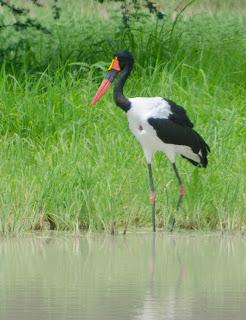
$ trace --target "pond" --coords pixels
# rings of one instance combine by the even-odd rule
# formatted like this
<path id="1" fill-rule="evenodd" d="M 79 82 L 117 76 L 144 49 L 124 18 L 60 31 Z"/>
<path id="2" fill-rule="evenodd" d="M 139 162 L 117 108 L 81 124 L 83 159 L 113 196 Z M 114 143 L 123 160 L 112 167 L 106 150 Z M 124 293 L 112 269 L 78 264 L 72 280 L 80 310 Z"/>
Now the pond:
<path id="1" fill-rule="evenodd" d="M 238 235 L 198 234 L 175 233 L 171 234 L 159 233 L 155 235 L 143 232 L 124 236 L 108 236 L 95 234 L 75 236 L 62 234 L 54 235 L 33 235 L 22 238 L 2 238 L 0 242 L 0 320 L 80 319 L 121 320 L 191 319 L 198 320 L 207 319 L 240 320 L 245 319 L 246 307 L 246 237 Z"/>

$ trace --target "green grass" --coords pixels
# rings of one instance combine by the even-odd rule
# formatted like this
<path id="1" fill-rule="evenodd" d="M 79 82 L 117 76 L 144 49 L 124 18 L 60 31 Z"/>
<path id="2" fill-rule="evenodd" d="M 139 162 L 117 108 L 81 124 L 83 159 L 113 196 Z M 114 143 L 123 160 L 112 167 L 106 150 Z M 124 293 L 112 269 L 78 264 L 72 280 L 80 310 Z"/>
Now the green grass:
<path id="1" fill-rule="evenodd" d="M 195 124 L 195 128 L 204 136 L 212 150 L 207 170 L 197 169 L 181 158 L 177 163 L 187 188 L 187 194 L 177 218 L 177 224 L 180 228 L 237 230 L 246 227 L 246 178 L 246 129 L 245 125 L 246 71 L 245 55 L 246 49 L 245 15 L 228 14 L 223 11 L 216 15 L 194 15 L 179 22 L 170 38 L 171 21 L 166 20 L 163 25 L 147 21 L 143 24 L 135 23 L 131 34 L 121 33 L 117 27 L 120 18 L 116 15 L 109 24 L 86 15 L 84 20 L 65 20 L 55 27 L 52 42 L 48 38 L 23 56 L 22 65 L 17 67 L 8 63 L 2 65 L 0 79 L 0 231 L 4 233 L 48 228 L 47 218 L 51 217 L 59 230 L 105 230 L 109 233 L 112 228 L 121 229 L 129 223 L 130 228 L 151 226 L 151 212 L 148 200 L 149 185 L 146 164 L 141 148 L 129 131 L 125 114 L 114 105 L 111 90 L 94 108 L 88 105 L 103 77 L 112 54 L 120 48 L 128 48 L 134 53 L 136 64 L 134 71 L 126 86 L 125 93 L 129 96 L 160 96 L 167 97 L 186 107 L 189 115 Z M 163 229 L 167 226 L 174 210 L 178 194 L 177 182 L 169 161 L 161 154 L 155 154 L 154 169 L 157 193 L 157 226 Z"/>

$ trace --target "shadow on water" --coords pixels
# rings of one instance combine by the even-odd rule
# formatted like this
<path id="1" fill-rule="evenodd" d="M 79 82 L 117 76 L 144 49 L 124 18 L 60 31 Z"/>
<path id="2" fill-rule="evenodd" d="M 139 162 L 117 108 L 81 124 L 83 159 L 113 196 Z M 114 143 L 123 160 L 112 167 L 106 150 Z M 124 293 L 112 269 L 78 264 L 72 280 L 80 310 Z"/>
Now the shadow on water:
<path id="1" fill-rule="evenodd" d="M 0 320 L 25 319 L 93 319 L 109 320 L 114 319 L 150 320 L 163 319 L 197 319 L 243 319 L 246 311 L 246 274 L 245 270 L 246 258 L 244 254 L 246 247 L 246 238 L 237 236 L 171 234 L 146 234 L 130 234 L 126 237 L 115 237 L 99 235 L 81 236 L 62 235 L 56 236 L 37 235 L 21 239 L 2 239 L 0 243 Z"/>

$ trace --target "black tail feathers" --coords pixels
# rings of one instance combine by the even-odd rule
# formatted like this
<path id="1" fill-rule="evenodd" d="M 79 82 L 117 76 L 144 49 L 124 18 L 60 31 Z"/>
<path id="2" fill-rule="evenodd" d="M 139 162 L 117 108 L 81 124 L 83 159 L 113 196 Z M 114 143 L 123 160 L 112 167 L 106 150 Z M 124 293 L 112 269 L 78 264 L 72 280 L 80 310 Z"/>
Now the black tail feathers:
<path id="1" fill-rule="evenodd" d="M 198 154 L 200 158 L 202 167 L 206 168 L 208 164 L 208 161 L 207 156 L 210 151 L 210 148 L 206 142 L 202 139 L 201 150 L 201 154 L 203 155 Z"/>
<path id="2" fill-rule="evenodd" d="M 207 158 L 209 151 L 210 153 L 210 148 L 208 145 L 200 135 L 198 135 L 199 137 L 200 147 L 197 153 L 196 151 L 196 153 L 199 157 L 200 158 L 200 162 L 197 162 L 192 159 L 189 158 L 183 155 L 181 155 L 182 157 L 186 159 L 194 165 L 199 167 L 203 167 L 206 168 L 208 164 L 208 160 Z"/>
<path id="3" fill-rule="evenodd" d="M 190 159 L 187 157 L 183 155 L 181 155 L 181 156 L 190 162 L 195 166 L 201 167 L 201 163 L 199 163 L 191 159 Z"/>

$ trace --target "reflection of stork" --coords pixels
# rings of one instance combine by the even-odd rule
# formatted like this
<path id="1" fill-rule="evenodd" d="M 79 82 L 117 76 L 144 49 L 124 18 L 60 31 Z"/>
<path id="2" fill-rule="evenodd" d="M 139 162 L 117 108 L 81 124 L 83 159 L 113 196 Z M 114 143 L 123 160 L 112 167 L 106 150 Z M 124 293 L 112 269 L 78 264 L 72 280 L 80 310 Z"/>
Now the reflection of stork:
<path id="1" fill-rule="evenodd" d="M 153 233 L 151 247 L 151 252 L 149 262 L 149 279 L 144 298 L 143 307 L 139 310 L 138 315 L 133 319 L 136 320 L 155 320 L 159 319 L 160 315 L 161 315 L 160 310 L 159 302 L 156 297 L 155 294 L 155 282 L 156 260 L 156 235 L 157 234 Z"/>
<path id="2" fill-rule="evenodd" d="M 149 279 L 144 298 L 143 306 L 142 306 L 141 310 L 138 310 L 138 313 L 134 320 L 154 320 L 165 319 L 170 320 L 176 318 L 176 310 L 177 306 L 178 294 L 180 287 L 184 278 L 185 270 L 179 252 L 176 252 L 175 256 L 176 255 L 179 267 L 179 271 L 177 279 L 173 283 L 173 287 L 169 292 L 167 297 L 163 300 L 159 297 L 156 288 L 156 281 L 155 276 L 157 271 L 158 265 L 156 265 L 156 243 L 162 239 L 160 237 L 157 242 L 155 233 L 153 233 L 151 249 L 151 253 L 149 263 Z M 170 239 L 171 241 L 170 246 L 175 246 L 171 252 L 175 253 L 175 248 L 176 244 L 174 239 Z"/>
<path id="3" fill-rule="evenodd" d="M 175 163 L 177 154 L 179 154 L 196 166 L 202 167 L 206 167 L 208 162 L 207 155 L 209 151 L 209 147 L 202 137 L 193 129 L 193 125 L 186 113 L 185 109 L 174 102 L 170 100 L 159 97 L 138 97 L 129 99 L 124 96 L 123 89 L 125 83 L 132 70 L 134 62 L 132 54 L 125 50 L 115 54 L 106 76 L 93 99 L 91 105 L 95 104 L 105 93 L 115 78 L 120 72 L 120 77 L 114 89 L 114 99 L 116 103 L 121 109 L 127 113 L 128 120 L 130 129 L 142 146 L 148 165 L 150 184 L 150 200 L 152 207 L 152 215 L 153 231 L 155 231 L 155 194 L 151 163 L 153 154 L 158 150 L 163 151 L 171 162 L 179 184 L 179 198 L 176 207 L 178 211 L 182 199 L 185 193 L 185 189 Z M 172 230 L 175 223 L 175 216 L 172 223 Z"/>

